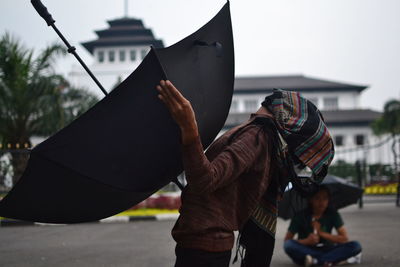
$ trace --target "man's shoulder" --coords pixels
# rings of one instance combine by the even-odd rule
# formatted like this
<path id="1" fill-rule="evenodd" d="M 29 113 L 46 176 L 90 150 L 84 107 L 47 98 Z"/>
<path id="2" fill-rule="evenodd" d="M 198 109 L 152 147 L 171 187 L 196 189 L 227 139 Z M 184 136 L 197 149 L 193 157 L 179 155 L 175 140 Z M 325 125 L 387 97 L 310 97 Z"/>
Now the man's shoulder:
<path id="1" fill-rule="evenodd" d="M 240 140 L 242 142 L 248 142 L 253 143 L 256 139 L 258 144 L 261 142 L 264 143 L 268 143 L 270 133 L 267 131 L 265 131 L 263 124 L 268 121 L 268 123 L 273 123 L 273 119 L 267 115 L 252 114 L 248 121 L 242 123 L 228 130 L 215 140 L 213 145 L 220 147 L 221 145 L 226 146 L 232 144 L 236 141 Z M 266 121 L 259 121 L 264 120 Z"/>
<path id="2" fill-rule="evenodd" d="M 258 126 L 252 123 L 252 120 L 249 120 L 234 127 L 225 132 L 221 137 L 225 137 L 229 138 L 231 136 L 236 135 L 239 133 L 244 133 L 249 130 L 257 128 Z"/>
<path id="3" fill-rule="evenodd" d="M 243 137 L 243 134 L 248 134 L 251 129 L 255 130 L 256 125 L 250 125 L 249 121 L 246 122 L 241 124 L 234 127 L 230 129 L 225 132 L 215 140 L 209 149 L 212 148 L 219 148 L 227 146 L 234 142 L 235 139 Z"/>

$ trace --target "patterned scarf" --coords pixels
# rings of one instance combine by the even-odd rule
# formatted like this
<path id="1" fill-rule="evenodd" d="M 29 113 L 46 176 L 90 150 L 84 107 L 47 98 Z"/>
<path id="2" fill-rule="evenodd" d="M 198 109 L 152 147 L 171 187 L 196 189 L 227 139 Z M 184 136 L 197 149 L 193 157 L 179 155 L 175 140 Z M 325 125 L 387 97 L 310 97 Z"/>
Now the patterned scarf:
<path id="1" fill-rule="evenodd" d="M 288 146 L 290 156 L 294 163 L 300 163 L 310 168 L 313 174 L 310 178 L 312 182 L 320 183 L 326 175 L 329 166 L 334 156 L 334 145 L 321 113 L 313 103 L 302 97 L 296 92 L 274 89 L 273 94 L 265 98 L 265 101 L 261 104 L 265 107 L 273 114 L 279 131 Z"/>
<path id="2" fill-rule="evenodd" d="M 261 104 L 265 107 L 273 114 L 274 120 L 260 117 L 255 119 L 254 123 L 260 125 L 264 130 L 272 139 L 274 149 L 274 153 L 273 157 L 277 166 L 277 170 L 273 173 L 273 180 L 264 196 L 253 212 L 251 218 L 256 224 L 274 237 L 276 229 L 277 207 L 277 200 L 282 196 L 288 181 L 292 182 L 295 189 L 304 195 L 311 194 L 323 180 L 327 173 L 328 168 L 334 156 L 334 148 L 332 139 L 324 122 L 322 115 L 313 103 L 302 97 L 296 92 L 285 91 L 275 89 L 272 95 L 265 98 L 265 101 Z M 312 177 L 299 177 L 295 171 L 295 164 L 303 166 L 308 166 L 312 172 Z"/>
<path id="3" fill-rule="evenodd" d="M 264 196 L 252 212 L 250 219 L 254 224 L 258 226 L 259 231 L 251 234 L 247 234 L 246 228 L 248 224 L 241 230 L 235 260 L 236 260 L 240 249 L 254 247 L 253 241 L 256 237 L 252 235 L 262 236 L 266 233 L 266 239 L 275 237 L 277 217 L 277 203 L 285 188 L 289 179 L 300 194 L 309 194 L 313 192 L 326 175 L 330 164 L 334 155 L 334 147 L 332 139 L 325 124 L 322 114 L 313 103 L 302 97 L 296 92 L 274 89 L 273 94 L 265 98 L 262 105 L 270 111 L 274 117 L 274 121 L 262 118 L 254 122 L 262 126 L 272 137 L 273 145 L 275 149 L 274 156 L 277 166 L 277 170 L 274 174 L 273 180 Z M 295 164 L 309 167 L 312 172 L 312 177 L 299 177 L 294 170 Z"/>

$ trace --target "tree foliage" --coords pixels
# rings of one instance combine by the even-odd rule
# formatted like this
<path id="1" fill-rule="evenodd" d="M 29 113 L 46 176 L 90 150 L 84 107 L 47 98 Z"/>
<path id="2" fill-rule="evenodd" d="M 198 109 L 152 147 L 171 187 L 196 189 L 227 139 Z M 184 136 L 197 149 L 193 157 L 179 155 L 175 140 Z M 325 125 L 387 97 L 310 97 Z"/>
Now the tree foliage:
<path id="1" fill-rule="evenodd" d="M 0 139 L 1 143 L 22 144 L 31 144 L 31 136 L 49 136 L 65 126 L 90 107 L 97 102 L 97 98 L 88 92 L 71 86 L 63 76 L 55 72 L 54 67 L 57 57 L 65 55 L 65 50 L 58 44 L 52 44 L 36 55 L 33 49 L 27 49 L 16 39 L 12 37 L 9 33 L 5 33 L 0 40 Z M 13 153 L 12 158 L 12 163 L 14 170 L 14 176 L 19 177 L 24 168 L 27 156 Z"/>
<path id="2" fill-rule="evenodd" d="M 398 155 L 398 149 L 395 147 L 400 147 L 398 144 L 400 142 L 398 137 L 396 136 L 400 135 L 400 101 L 395 99 L 387 102 L 384 107 L 384 112 L 382 117 L 378 119 L 373 123 L 372 128 L 375 134 L 379 135 L 384 134 L 389 134 L 393 137 L 392 150 L 395 168 L 397 172 L 398 179 L 399 185 L 398 183 L 398 188 L 397 201 L 396 199 L 397 206 L 400 206 L 400 175 Z"/>
<path id="3" fill-rule="evenodd" d="M 396 135 L 400 134 L 400 101 L 398 100 L 390 100 L 385 104 L 384 109 L 383 116 L 375 121 L 372 125 L 372 128 L 375 134 L 379 135 L 386 134 Z"/>

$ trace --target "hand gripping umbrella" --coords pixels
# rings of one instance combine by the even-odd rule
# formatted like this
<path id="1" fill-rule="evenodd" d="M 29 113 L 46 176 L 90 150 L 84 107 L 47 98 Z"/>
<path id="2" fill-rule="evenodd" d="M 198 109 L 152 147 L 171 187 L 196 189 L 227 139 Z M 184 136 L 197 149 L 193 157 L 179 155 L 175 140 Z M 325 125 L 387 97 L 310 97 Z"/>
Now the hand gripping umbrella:
<path id="1" fill-rule="evenodd" d="M 74 223 L 98 220 L 115 214 L 133 206 L 146 198 L 168 183 L 182 172 L 180 145 L 180 131 L 162 102 L 158 99 L 155 87 L 161 79 L 170 79 L 191 102 L 195 111 L 202 141 L 205 147 L 209 145 L 223 126 L 228 113 L 233 91 L 234 71 L 234 58 L 233 41 L 229 5 L 229 1 L 214 18 L 196 32 L 168 48 L 151 50 L 136 70 L 114 90 L 84 114 L 67 126 L 34 148 L 31 152 L 27 168 L 19 181 L 0 203 L 0 216 L 31 221 L 50 223 Z M 55 24 L 50 15 L 42 10 L 47 22 Z"/>
<path id="2" fill-rule="evenodd" d="M 327 175 L 324 179 L 322 183 L 330 192 L 330 196 L 329 205 L 333 208 L 338 209 L 343 208 L 349 205 L 354 204 L 359 200 L 363 193 L 363 189 L 352 183 L 348 182 L 344 179 L 336 176 L 331 175 Z M 304 198 L 293 189 L 290 189 L 284 193 L 283 199 L 280 201 L 278 209 L 278 216 L 286 220 L 292 218 L 294 214 L 308 207 L 308 202 L 306 198 Z"/>

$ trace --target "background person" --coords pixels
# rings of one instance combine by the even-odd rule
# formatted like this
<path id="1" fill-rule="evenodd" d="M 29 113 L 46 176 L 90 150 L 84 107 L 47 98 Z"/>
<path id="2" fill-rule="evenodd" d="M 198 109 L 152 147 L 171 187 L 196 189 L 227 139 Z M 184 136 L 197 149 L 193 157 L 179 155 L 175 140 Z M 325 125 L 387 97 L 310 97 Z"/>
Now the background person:
<path id="1" fill-rule="evenodd" d="M 309 198 L 309 207 L 296 215 L 292 219 L 285 237 L 284 250 L 295 263 L 306 266 L 318 265 L 331 266 L 345 260 L 357 255 L 354 261 L 359 263 L 361 259 L 361 245 L 356 241 L 349 242 L 347 233 L 342 219 L 340 215 L 336 210 L 329 207 L 329 202 L 330 196 L 328 188 L 322 186 L 314 195 Z M 337 234 L 331 234 L 333 228 L 336 229 Z M 293 239 L 296 234 L 298 234 L 298 240 Z"/>

